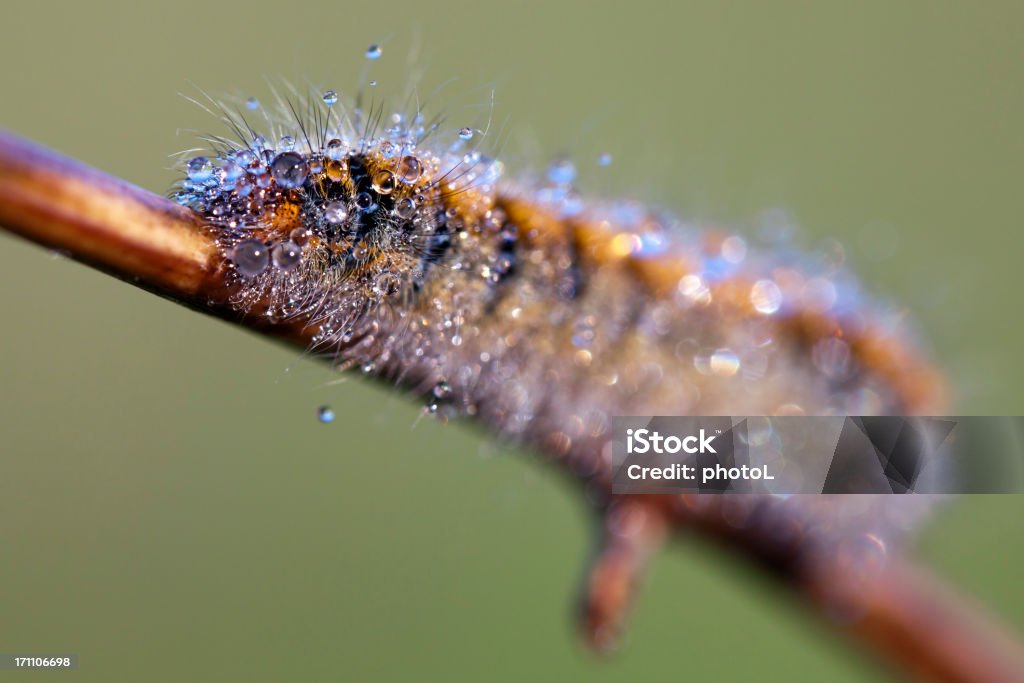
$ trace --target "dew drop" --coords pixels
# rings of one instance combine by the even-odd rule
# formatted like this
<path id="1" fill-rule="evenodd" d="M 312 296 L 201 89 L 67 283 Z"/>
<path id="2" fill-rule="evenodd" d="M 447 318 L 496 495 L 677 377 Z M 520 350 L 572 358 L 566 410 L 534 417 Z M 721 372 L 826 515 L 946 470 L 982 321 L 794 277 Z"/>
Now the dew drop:
<path id="1" fill-rule="evenodd" d="M 598 156 L 598 162 L 599 166 L 603 167 L 607 167 L 611 165 L 613 159 L 612 154 L 604 153 Z"/>
<path id="2" fill-rule="evenodd" d="M 200 156 L 190 159 L 187 163 L 186 168 L 186 172 L 189 179 L 196 182 L 201 182 L 207 180 L 213 176 L 213 163 L 206 157 Z"/>
<path id="3" fill-rule="evenodd" d="M 460 139 L 468 141 L 473 138 L 473 130 L 468 127 L 462 127 L 459 131 L 458 135 Z"/>
<path id="4" fill-rule="evenodd" d="M 269 266 L 269 255 L 265 246 L 261 241 L 254 239 L 246 239 L 235 245 L 231 252 L 231 259 L 237 271 L 245 277 L 254 277 L 264 272 Z"/>
<path id="5" fill-rule="evenodd" d="M 344 201 L 334 200 L 327 203 L 323 209 L 323 214 L 326 221 L 332 225 L 336 225 L 344 222 L 348 216 L 347 205 Z"/>
<path id="6" fill-rule="evenodd" d="M 371 80 L 368 85 L 371 87 L 375 87 L 377 85 L 377 81 L 375 80 Z"/>
<path id="7" fill-rule="evenodd" d="M 280 154 L 271 162 L 270 172 L 277 184 L 284 189 L 294 189 L 300 187 L 304 182 L 308 173 L 308 168 L 306 162 L 300 154 L 288 151 Z"/>
<path id="8" fill-rule="evenodd" d="M 401 180 L 407 183 L 413 183 L 421 177 L 422 173 L 422 163 L 414 156 L 409 155 L 402 158 L 399 165 L 398 173 Z"/>
<path id="9" fill-rule="evenodd" d="M 375 208 L 376 205 L 371 195 L 366 192 L 361 192 L 356 196 L 355 201 L 356 207 L 363 212 L 368 212 Z"/>
<path id="10" fill-rule="evenodd" d="M 290 232 L 289 237 L 291 241 L 297 245 L 302 246 L 308 243 L 310 235 L 310 232 L 304 228 L 295 228 Z"/>
<path id="11" fill-rule="evenodd" d="M 246 108 L 253 111 L 259 108 L 260 104 L 257 98 L 251 96 L 246 99 L 245 104 Z"/>
<path id="12" fill-rule="evenodd" d="M 405 197 L 396 202 L 395 207 L 395 214 L 402 219 L 410 219 L 415 215 L 416 209 L 416 201 L 409 197 Z"/>
<path id="13" fill-rule="evenodd" d="M 301 248 L 293 242 L 289 241 L 285 241 L 275 245 L 271 251 L 271 258 L 275 267 L 281 270 L 289 270 L 295 267 L 301 261 Z"/>
<path id="14" fill-rule="evenodd" d="M 334 105 L 338 100 L 338 95 L 336 91 L 332 89 L 333 90 L 328 90 L 323 93 L 323 101 L 329 106 Z"/>
<path id="15" fill-rule="evenodd" d="M 289 151 L 294 149 L 295 145 L 295 140 L 293 136 L 287 135 L 283 135 L 279 140 L 278 146 L 279 150 L 284 151 Z"/>
<path id="16" fill-rule="evenodd" d="M 319 407 L 317 410 L 317 418 L 321 423 L 328 424 L 333 422 L 335 418 L 335 412 L 328 406 L 324 405 Z"/>
<path id="17" fill-rule="evenodd" d="M 390 171 L 386 170 L 381 170 L 374 174 L 372 181 L 373 188 L 378 194 L 385 195 L 389 195 L 394 191 L 396 183 L 394 174 Z"/>
<path id="18" fill-rule="evenodd" d="M 343 158 L 345 154 L 345 143 L 341 140 L 336 138 L 329 141 L 326 146 L 326 155 L 331 159 L 337 161 Z"/>
<path id="19" fill-rule="evenodd" d="M 365 54 L 368 59 L 372 60 L 376 60 L 380 58 L 382 54 L 382 50 L 380 46 L 376 44 L 371 44 L 367 49 Z"/>

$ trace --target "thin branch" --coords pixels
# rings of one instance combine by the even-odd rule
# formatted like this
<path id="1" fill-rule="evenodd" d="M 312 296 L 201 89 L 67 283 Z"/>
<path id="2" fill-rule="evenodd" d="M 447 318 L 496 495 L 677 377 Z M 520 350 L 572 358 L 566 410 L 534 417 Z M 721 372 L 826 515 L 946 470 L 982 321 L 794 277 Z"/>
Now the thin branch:
<path id="1" fill-rule="evenodd" d="M 732 496 L 611 496 L 604 481 L 601 543 L 582 591 L 581 624 L 586 639 L 599 648 L 612 643 L 649 558 L 667 536 L 694 533 L 716 540 L 777 578 L 836 630 L 917 678 L 946 681 L 1009 681 L 1024 678 L 1024 658 L 1012 635 L 982 610 L 903 558 L 891 557 L 872 572 L 854 571 L 839 561 L 808 561 L 807 546 L 815 541 L 800 531 L 798 519 L 779 519 L 778 508 L 751 509 L 750 515 L 775 515 L 772 524 L 738 525 L 730 523 L 730 509 L 721 501 Z M 242 315 L 228 306 L 229 289 L 221 258 L 211 233 L 197 214 L 160 197 L 19 138 L 0 132 L 0 225 L 47 248 L 57 250 L 122 279 L 193 308 L 307 347 L 311 329 L 298 323 L 271 325 L 263 315 Z M 793 533 L 779 534 L 778 528 L 791 528 Z"/>

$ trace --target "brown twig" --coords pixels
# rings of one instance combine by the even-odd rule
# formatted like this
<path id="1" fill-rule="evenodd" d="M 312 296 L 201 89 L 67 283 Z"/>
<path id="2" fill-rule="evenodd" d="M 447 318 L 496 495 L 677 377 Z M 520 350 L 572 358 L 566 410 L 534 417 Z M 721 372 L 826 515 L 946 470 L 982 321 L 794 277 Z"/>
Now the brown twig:
<path id="1" fill-rule="evenodd" d="M 840 561 L 810 560 L 806 549 L 811 540 L 796 518 L 780 518 L 778 509 L 749 509 L 746 514 L 773 517 L 772 524 L 736 525 L 736 505 L 729 509 L 715 496 L 604 496 L 602 541 L 584 588 L 581 620 L 586 637 L 598 647 L 610 643 L 642 576 L 646 560 L 668 535 L 694 532 L 717 540 L 768 570 L 830 624 L 911 675 L 934 681 L 1008 681 L 1024 679 L 1024 659 L 1013 637 L 980 609 L 907 561 L 895 557 L 871 571 L 854 571 Z M 241 314 L 227 306 L 229 289 L 217 247 L 200 216 L 165 199 L 8 134 L 0 133 L 0 223 L 14 233 L 185 305 L 305 346 L 311 331 L 301 324 L 270 325 L 263 316 Z"/>

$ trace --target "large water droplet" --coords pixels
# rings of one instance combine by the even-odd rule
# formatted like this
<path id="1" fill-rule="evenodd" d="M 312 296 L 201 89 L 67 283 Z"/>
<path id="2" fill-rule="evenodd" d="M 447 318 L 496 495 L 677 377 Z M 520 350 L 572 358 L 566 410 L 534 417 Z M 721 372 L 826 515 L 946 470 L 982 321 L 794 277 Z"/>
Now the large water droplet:
<path id="1" fill-rule="evenodd" d="M 373 175 L 372 184 L 373 188 L 378 194 L 385 195 L 389 195 L 394 191 L 396 183 L 394 174 L 390 171 L 386 170 L 381 170 Z"/>
<path id="2" fill-rule="evenodd" d="M 346 220 L 348 214 L 347 209 L 347 204 L 343 201 L 337 200 L 333 200 L 324 205 L 323 214 L 326 221 L 332 225 L 336 225 L 342 223 Z"/>
<path id="3" fill-rule="evenodd" d="M 356 207 L 361 211 L 368 212 L 376 208 L 376 205 L 371 195 L 367 192 L 361 192 L 356 195 L 355 201 Z"/>
<path id="4" fill-rule="evenodd" d="M 261 241 L 254 239 L 248 239 L 240 242 L 232 249 L 230 258 L 238 272 L 245 277 L 253 277 L 262 273 L 268 268 L 270 260 L 268 252 L 265 246 Z"/>
<path id="5" fill-rule="evenodd" d="M 284 152 L 276 157 L 271 164 L 271 174 L 278 185 L 285 189 L 294 189 L 303 185 L 308 173 L 308 167 L 303 157 L 295 152 Z"/>
<path id="6" fill-rule="evenodd" d="M 398 173 L 401 180 L 407 183 L 412 183 L 418 180 L 422 173 L 422 163 L 414 156 L 409 155 L 402 158 L 399 166 Z"/>
<path id="7" fill-rule="evenodd" d="M 331 159 L 337 161 L 344 157 L 346 149 L 346 144 L 341 140 L 336 138 L 329 141 L 326 146 L 326 155 Z"/>
<path id="8" fill-rule="evenodd" d="M 282 270 L 289 270 L 295 267 L 301 260 L 301 248 L 296 244 L 290 241 L 286 241 L 275 245 L 271 251 L 271 257 L 275 267 Z"/>
<path id="9" fill-rule="evenodd" d="M 187 163 L 186 168 L 186 172 L 189 179 L 196 182 L 201 182 L 207 180 L 213 176 L 213 163 L 206 157 L 200 156 L 190 159 Z"/>
<path id="10" fill-rule="evenodd" d="M 395 214 L 402 219 L 410 219 L 415 215 L 416 209 L 416 203 L 411 197 L 406 197 L 397 201 L 395 205 Z"/>

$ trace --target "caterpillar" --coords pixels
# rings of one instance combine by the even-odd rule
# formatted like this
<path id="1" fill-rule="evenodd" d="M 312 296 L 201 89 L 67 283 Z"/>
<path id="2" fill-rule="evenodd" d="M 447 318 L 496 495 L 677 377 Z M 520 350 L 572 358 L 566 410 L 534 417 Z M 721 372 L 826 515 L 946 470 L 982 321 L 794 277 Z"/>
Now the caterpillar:
<path id="1" fill-rule="evenodd" d="M 766 248 L 736 231 L 702 229 L 634 201 L 589 198 L 577 191 L 573 163 L 558 159 L 542 177 L 512 177 L 501 162 L 473 145 L 480 132 L 468 127 L 446 129 L 417 110 L 386 113 L 382 104 L 364 110 L 330 90 L 281 101 L 280 112 L 263 112 L 269 134 L 259 134 L 242 111 L 216 105 L 235 137 L 211 137 L 210 152 L 188 159 L 172 199 L 201 215 L 216 239 L 232 308 L 271 323 L 301 326 L 312 350 L 335 364 L 404 387 L 441 419 L 474 418 L 500 437 L 543 451 L 589 485 L 595 497 L 611 505 L 610 419 L 616 415 L 940 414 L 947 403 L 943 381 L 895 318 L 874 305 L 842 263 L 809 257 L 787 246 Z M 841 553 L 875 558 L 897 530 L 910 526 L 928 505 L 917 501 L 750 500 L 730 496 L 717 504 L 730 524 L 796 528 L 816 558 Z M 591 638 L 607 640 L 619 607 L 589 605 Z M 698 503 L 682 494 L 666 504 L 685 507 Z"/>
<path id="2" fill-rule="evenodd" d="M 23 143 L 0 137 L 0 221 L 47 245 L 67 245 L 70 214 L 88 228 L 77 256 L 190 304 L 298 340 L 337 366 L 391 383 L 415 396 L 439 419 L 472 419 L 499 437 L 535 450 L 585 484 L 589 499 L 603 516 L 598 547 L 581 601 L 583 632 L 598 647 L 613 643 L 648 556 L 672 528 L 696 527 L 744 550 L 823 601 L 830 616 L 835 603 L 869 611 L 882 622 L 907 622 L 907 615 L 841 591 L 879 574 L 898 535 L 928 510 L 925 497 L 710 495 L 612 495 L 609 427 L 617 415 L 942 414 L 947 401 L 944 382 L 897 316 L 876 305 L 841 261 L 813 259 L 787 244 L 762 245 L 737 231 L 702 228 L 632 200 L 589 197 L 577 188 L 573 163 L 559 159 L 541 176 L 514 174 L 477 144 L 487 131 L 429 120 L 418 106 L 390 113 L 378 102 L 366 108 L 330 90 L 283 99 L 278 112 L 245 102 L 236 110 L 214 100 L 210 108 L 228 124 L 231 136 L 205 135 L 209 148 L 184 160 L 172 204 Z"/>
<path id="3" fill-rule="evenodd" d="M 942 381 L 894 321 L 876 313 L 845 266 L 787 251 L 760 251 L 741 235 L 720 230 L 703 231 L 632 201 L 583 199 L 574 186 L 574 167 L 566 159 L 556 162 L 541 181 L 508 179 L 502 162 L 469 146 L 475 131 L 466 127 L 445 133 L 418 112 L 391 114 L 389 127 L 380 131 L 383 107 L 364 112 L 339 106 L 336 91 L 285 104 L 292 118 L 266 116 L 278 141 L 269 143 L 240 112 L 222 111 L 238 139 L 217 138 L 209 155 L 190 158 L 173 199 L 203 215 L 221 248 L 233 306 L 275 322 L 298 321 L 311 330 L 312 350 L 328 355 L 338 365 L 401 384 L 430 402 L 432 412 L 478 417 L 500 434 L 543 442 L 583 468 L 597 470 L 609 417 L 618 414 L 900 414 L 937 412 L 946 404 Z"/>

